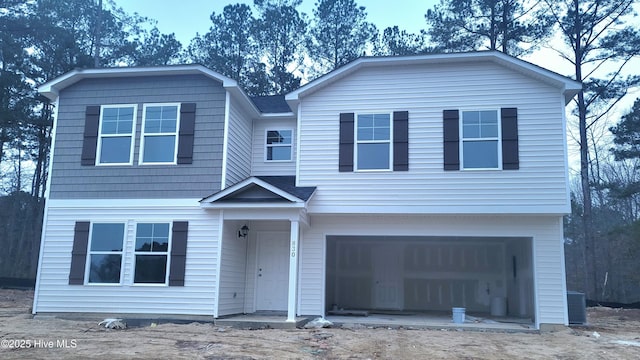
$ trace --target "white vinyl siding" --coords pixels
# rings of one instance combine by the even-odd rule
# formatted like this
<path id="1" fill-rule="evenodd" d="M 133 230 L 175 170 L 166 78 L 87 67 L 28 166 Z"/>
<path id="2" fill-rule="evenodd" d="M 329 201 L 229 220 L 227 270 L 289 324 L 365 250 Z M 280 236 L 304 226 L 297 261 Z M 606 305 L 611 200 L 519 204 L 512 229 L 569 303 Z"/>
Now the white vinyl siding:
<path id="1" fill-rule="evenodd" d="M 254 121 L 252 165 L 252 175 L 256 176 L 265 175 L 295 175 L 295 160 L 297 155 L 296 146 L 296 123 L 295 119 L 259 119 Z M 273 129 L 291 129 L 293 134 L 292 153 L 292 161 L 266 161 L 265 145 L 266 141 L 266 131 Z"/>
<path id="2" fill-rule="evenodd" d="M 249 177 L 251 170 L 251 158 L 252 148 L 251 144 L 252 136 L 252 120 L 243 109 L 239 106 L 238 101 L 231 97 L 228 111 L 229 113 L 227 155 L 226 182 L 222 185 L 225 187 L 235 184 Z"/>
<path id="3" fill-rule="evenodd" d="M 220 277 L 219 302 L 218 316 L 244 313 L 246 288 L 245 283 L 247 275 L 247 253 L 248 239 L 238 237 L 238 230 L 246 223 L 235 221 L 224 221 L 223 238 L 221 246 L 221 260 Z M 250 229 L 250 233 L 254 229 Z"/>
<path id="4" fill-rule="evenodd" d="M 216 304 L 215 286 L 218 280 L 217 270 L 219 213 L 215 211 L 205 211 L 198 207 L 198 199 L 174 199 L 167 203 L 192 205 L 160 205 L 156 203 L 145 205 L 143 200 L 133 200 L 124 205 L 123 201 L 98 200 L 85 201 L 82 205 L 62 200 L 49 200 L 44 228 L 42 258 L 38 274 L 39 282 L 34 310 L 38 313 L 55 312 L 135 313 L 150 314 L 213 315 Z M 134 285 L 134 261 L 135 229 L 138 222 L 151 223 L 185 221 L 189 222 L 185 276 L 184 286 L 146 286 Z M 101 286 L 68 285 L 75 221 L 90 221 L 94 223 L 125 222 L 125 239 L 122 272 L 122 285 Z"/>
<path id="5" fill-rule="evenodd" d="M 566 314 L 564 272 L 562 259 L 563 250 L 562 216 L 431 216 L 391 215 L 329 216 L 314 216 L 313 227 L 304 231 L 301 242 L 299 283 L 300 293 L 299 315 L 323 315 L 327 305 L 324 301 L 325 297 L 326 236 L 334 235 L 339 236 L 414 236 L 471 237 L 482 243 L 481 237 L 508 237 L 531 238 L 533 242 L 533 251 L 534 291 L 538 294 L 533 298 L 536 309 L 536 323 L 567 324 Z"/>
<path id="6" fill-rule="evenodd" d="M 472 64 L 409 65 L 400 67 L 364 68 L 301 99 L 300 112 L 299 186 L 317 186 L 318 190 L 309 204 L 309 213 L 565 213 L 569 211 L 566 181 L 566 161 L 562 98 L 561 90 L 501 66 L 486 62 L 477 62 Z M 514 107 L 518 109 L 518 124 L 520 169 L 516 171 L 469 171 L 447 172 L 443 171 L 443 110 Z M 338 172 L 339 114 L 347 112 L 362 113 L 386 112 L 391 111 L 409 111 L 409 172 Z"/>

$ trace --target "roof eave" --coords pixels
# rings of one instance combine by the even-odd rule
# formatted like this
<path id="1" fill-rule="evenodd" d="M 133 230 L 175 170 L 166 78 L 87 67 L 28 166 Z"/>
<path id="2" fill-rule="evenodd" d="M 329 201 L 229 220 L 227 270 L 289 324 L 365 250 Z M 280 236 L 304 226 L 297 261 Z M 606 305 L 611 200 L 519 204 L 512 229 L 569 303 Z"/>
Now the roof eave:
<path id="1" fill-rule="evenodd" d="M 565 98 L 565 105 L 569 104 L 576 95 L 580 93 L 583 89 L 581 84 L 577 82 L 576 83 L 580 85 L 578 86 L 573 86 L 569 87 L 569 86 L 564 88 L 563 94 Z"/>
<path id="2" fill-rule="evenodd" d="M 277 118 L 291 118 L 295 117 L 295 113 L 293 112 L 283 112 L 281 113 L 262 113 L 260 114 L 260 118 L 266 118 L 270 119 Z"/>
<path id="3" fill-rule="evenodd" d="M 256 203 L 231 203 L 217 202 L 215 203 L 203 203 L 199 206 L 204 209 L 241 209 L 256 208 L 260 209 L 269 208 L 291 208 L 302 209 L 306 208 L 306 203 L 295 202 L 283 203 L 278 202 Z"/>
<path id="4" fill-rule="evenodd" d="M 253 176 L 227 188 L 200 200 L 201 206 L 208 207 L 203 205 L 212 203 L 243 189 L 253 184 L 257 185 L 293 203 L 304 204 L 306 201 L 262 180 L 257 177 Z"/>
<path id="5" fill-rule="evenodd" d="M 219 82 L 226 88 L 239 88 L 238 83 L 234 80 L 198 64 L 189 64 L 185 65 L 176 65 L 153 67 L 125 67 L 105 68 L 75 69 L 39 86 L 38 91 L 51 99 L 57 97 L 59 91 L 81 80 L 89 78 L 113 78 L 125 76 L 146 76 L 169 75 L 201 74 Z"/>
<path id="6" fill-rule="evenodd" d="M 292 109 L 296 108 L 302 97 L 318 90 L 363 67 L 389 64 L 404 65 L 434 63 L 451 62 L 460 62 L 474 60 L 485 60 L 490 61 L 513 68 L 527 75 L 544 81 L 562 89 L 572 90 L 583 87 L 581 83 L 549 70 L 505 54 L 498 51 L 481 51 L 477 52 L 453 53 L 406 56 L 368 57 L 362 57 L 311 82 L 285 95 L 285 99 Z"/>

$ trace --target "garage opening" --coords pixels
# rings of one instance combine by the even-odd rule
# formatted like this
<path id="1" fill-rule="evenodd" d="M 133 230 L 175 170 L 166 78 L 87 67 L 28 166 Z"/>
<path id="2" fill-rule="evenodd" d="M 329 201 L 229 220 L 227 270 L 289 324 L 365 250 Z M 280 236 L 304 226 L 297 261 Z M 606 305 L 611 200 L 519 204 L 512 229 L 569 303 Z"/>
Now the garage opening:
<path id="1" fill-rule="evenodd" d="M 452 307 L 464 307 L 468 313 L 498 317 L 511 317 L 534 320 L 534 302 L 532 254 L 532 238 L 468 237 L 451 237 L 327 236 L 326 274 L 326 313 L 337 310 L 380 312 L 412 312 L 451 311 Z"/>

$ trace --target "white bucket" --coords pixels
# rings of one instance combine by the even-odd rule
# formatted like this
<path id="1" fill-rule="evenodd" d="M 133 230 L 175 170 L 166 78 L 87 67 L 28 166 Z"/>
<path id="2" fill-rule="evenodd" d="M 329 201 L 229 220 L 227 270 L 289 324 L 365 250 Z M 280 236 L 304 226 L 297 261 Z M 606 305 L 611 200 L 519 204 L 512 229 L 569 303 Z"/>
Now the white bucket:
<path id="1" fill-rule="evenodd" d="M 456 307 L 452 308 L 452 313 L 453 323 L 461 324 L 465 322 L 465 308 L 461 308 Z"/>

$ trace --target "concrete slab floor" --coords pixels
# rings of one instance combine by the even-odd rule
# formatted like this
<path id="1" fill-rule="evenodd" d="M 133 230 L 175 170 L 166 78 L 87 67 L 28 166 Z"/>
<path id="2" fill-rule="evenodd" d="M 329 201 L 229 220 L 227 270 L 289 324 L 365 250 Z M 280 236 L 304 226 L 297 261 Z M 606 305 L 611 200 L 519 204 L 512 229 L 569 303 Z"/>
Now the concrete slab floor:
<path id="1" fill-rule="evenodd" d="M 378 314 L 374 313 L 367 316 L 338 316 L 334 315 L 326 316 L 326 320 L 330 321 L 338 326 L 347 326 L 358 325 L 370 327 L 388 327 L 395 328 L 399 327 L 423 329 L 459 329 L 473 331 L 516 332 L 538 332 L 533 323 L 522 319 L 500 318 L 487 318 L 467 315 L 464 323 L 453 323 L 451 316 L 444 314 L 427 314 L 421 313 L 401 314 Z"/>
<path id="2" fill-rule="evenodd" d="M 261 329 L 265 328 L 280 329 L 294 329 L 302 326 L 312 319 L 311 317 L 296 317 L 295 322 L 286 322 L 287 318 L 286 315 L 275 315 L 253 314 L 243 314 L 241 315 L 236 315 L 215 319 L 214 324 L 218 326 L 228 326 L 243 329 Z"/>

